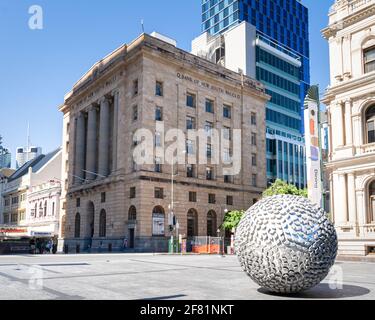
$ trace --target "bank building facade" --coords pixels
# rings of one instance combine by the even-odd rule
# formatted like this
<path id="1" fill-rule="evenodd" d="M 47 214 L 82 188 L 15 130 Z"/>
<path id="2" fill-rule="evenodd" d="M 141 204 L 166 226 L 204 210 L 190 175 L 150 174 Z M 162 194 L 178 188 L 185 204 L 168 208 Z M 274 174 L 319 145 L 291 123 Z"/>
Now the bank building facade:
<path id="1" fill-rule="evenodd" d="M 339 255 L 357 255 L 364 256 L 375 252 L 375 1 L 352 0 L 336 0 L 329 13 L 329 26 L 323 30 L 323 35 L 329 41 L 330 54 L 331 84 L 326 93 L 323 102 L 327 105 L 329 129 L 329 160 L 327 168 L 330 178 L 331 202 L 331 211 L 339 237 Z"/>
<path id="2" fill-rule="evenodd" d="M 144 33 L 132 42 L 117 49 L 97 63 L 79 80 L 65 97 L 64 102 L 59 108 L 63 115 L 63 170 L 61 238 L 59 242 L 60 249 L 79 250 L 118 249 L 125 245 L 133 250 L 155 252 L 166 251 L 171 232 L 169 227 L 171 207 L 179 226 L 179 234 L 188 239 L 197 236 L 218 236 L 217 230 L 223 221 L 225 212 L 237 209 L 246 209 L 258 200 L 266 186 L 265 149 L 265 105 L 269 98 L 262 84 L 256 81 L 177 48 L 175 41 L 153 32 L 152 36 Z M 239 172 L 233 175 L 224 173 L 223 164 L 179 163 L 172 166 L 156 156 L 151 163 L 140 164 L 133 160 L 134 151 L 141 141 L 134 139 L 136 130 L 143 129 L 153 133 L 155 147 L 161 145 L 163 133 L 158 131 L 162 123 L 165 132 L 171 129 L 189 130 L 202 129 L 209 133 L 213 129 L 226 132 L 225 137 L 228 141 L 228 156 L 233 153 L 234 129 L 240 130 L 241 162 Z M 187 139 L 183 157 L 197 158 L 199 153 L 197 141 Z M 209 159 L 215 148 L 209 136 L 204 152 Z"/>

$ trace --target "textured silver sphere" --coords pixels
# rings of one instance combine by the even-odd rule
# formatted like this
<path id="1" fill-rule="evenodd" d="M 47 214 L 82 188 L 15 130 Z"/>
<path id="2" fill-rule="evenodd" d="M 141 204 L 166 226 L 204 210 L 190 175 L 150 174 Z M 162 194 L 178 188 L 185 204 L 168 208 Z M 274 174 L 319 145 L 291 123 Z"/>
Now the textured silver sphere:
<path id="1" fill-rule="evenodd" d="M 321 282 L 328 274 L 335 261 L 337 253 L 337 236 L 334 227 L 323 210 L 319 208 L 306 198 L 289 195 L 279 195 L 265 198 L 257 203 L 247 211 L 241 220 L 235 234 L 235 251 L 242 267 L 252 280 L 269 291 L 279 293 L 294 293 L 312 288 Z"/>

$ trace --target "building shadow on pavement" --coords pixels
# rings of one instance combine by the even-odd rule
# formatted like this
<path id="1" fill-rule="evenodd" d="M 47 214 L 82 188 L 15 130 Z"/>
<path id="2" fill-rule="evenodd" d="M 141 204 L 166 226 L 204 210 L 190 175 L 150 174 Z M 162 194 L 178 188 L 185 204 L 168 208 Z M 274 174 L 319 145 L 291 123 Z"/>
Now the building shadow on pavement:
<path id="1" fill-rule="evenodd" d="M 369 289 L 360 286 L 348 285 L 344 285 L 340 288 L 334 289 L 330 288 L 329 284 L 321 283 L 315 287 L 306 291 L 294 294 L 280 294 L 271 292 L 263 288 L 259 288 L 257 291 L 260 293 L 272 296 L 279 297 L 294 299 L 329 299 L 352 298 L 364 296 L 370 293 Z"/>

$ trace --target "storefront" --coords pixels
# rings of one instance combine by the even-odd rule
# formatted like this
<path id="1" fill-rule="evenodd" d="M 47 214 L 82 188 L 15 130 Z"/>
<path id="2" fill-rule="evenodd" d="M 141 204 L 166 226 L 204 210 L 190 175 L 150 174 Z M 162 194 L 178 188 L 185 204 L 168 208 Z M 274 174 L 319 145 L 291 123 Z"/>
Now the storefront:
<path id="1" fill-rule="evenodd" d="M 30 239 L 28 235 L 28 229 L 23 227 L 2 226 L 0 229 L 0 255 L 7 254 L 26 254 L 30 253 Z"/>
<path id="2" fill-rule="evenodd" d="M 56 252 L 57 251 L 58 237 L 57 233 L 55 229 L 55 224 L 49 224 L 51 225 L 37 226 L 30 226 L 28 232 L 30 238 L 34 253 Z M 50 246 L 51 244 L 52 248 Z"/>

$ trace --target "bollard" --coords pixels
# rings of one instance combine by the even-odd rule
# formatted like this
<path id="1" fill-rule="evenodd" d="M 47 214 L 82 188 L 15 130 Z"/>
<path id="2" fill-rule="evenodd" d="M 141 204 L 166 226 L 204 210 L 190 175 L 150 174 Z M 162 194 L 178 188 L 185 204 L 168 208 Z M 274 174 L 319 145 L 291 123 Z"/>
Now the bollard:
<path id="1" fill-rule="evenodd" d="M 64 247 L 64 253 L 67 254 L 69 253 L 69 248 L 68 244 L 65 244 Z"/>
<path id="2" fill-rule="evenodd" d="M 111 252 L 112 252 L 112 243 L 109 243 L 108 246 L 108 251 Z"/>
<path id="3" fill-rule="evenodd" d="M 80 253 L 80 246 L 78 243 L 76 246 L 76 253 Z"/>

